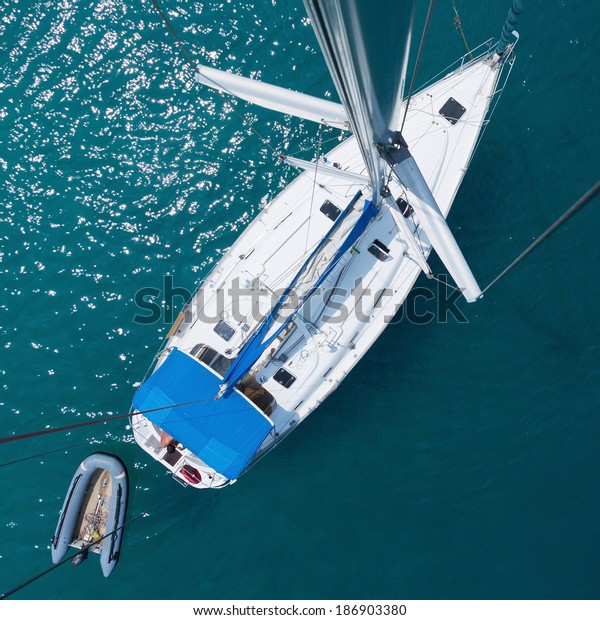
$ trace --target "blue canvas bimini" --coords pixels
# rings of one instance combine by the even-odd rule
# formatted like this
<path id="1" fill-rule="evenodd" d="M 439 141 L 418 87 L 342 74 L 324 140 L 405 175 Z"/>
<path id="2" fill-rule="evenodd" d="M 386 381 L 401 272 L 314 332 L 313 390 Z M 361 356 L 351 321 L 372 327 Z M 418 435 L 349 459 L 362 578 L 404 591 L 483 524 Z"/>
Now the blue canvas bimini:
<path id="1" fill-rule="evenodd" d="M 199 361 L 174 347 L 164 362 L 144 383 L 138 390 L 132 403 L 138 412 L 167 407 L 162 410 L 144 414 L 146 418 L 171 435 L 210 467 L 229 479 L 236 479 L 250 462 L 256 451 L 273 428 L 273 422 L 236 390 L 229 397 L 214 400 L 223 379 Z"/>

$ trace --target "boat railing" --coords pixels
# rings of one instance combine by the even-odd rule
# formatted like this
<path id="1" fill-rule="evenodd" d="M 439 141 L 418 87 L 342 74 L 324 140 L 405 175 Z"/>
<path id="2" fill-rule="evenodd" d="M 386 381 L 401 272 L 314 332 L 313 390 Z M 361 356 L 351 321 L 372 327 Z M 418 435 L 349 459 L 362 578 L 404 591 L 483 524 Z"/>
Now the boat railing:
<path id="1" fill-rule="evenodd" d="M 476 62 L 482 58 L 489 56 L 494 45 L 494 39 L 490 38 L 482 43 L 472 50 L 466 53 L 454 61 L 420 86 L 417 90 L 417 92 L 426 88 L 430 85 L 437 81 L 443 76 L 455 71 L 461 72 L 468 66 Z"/>

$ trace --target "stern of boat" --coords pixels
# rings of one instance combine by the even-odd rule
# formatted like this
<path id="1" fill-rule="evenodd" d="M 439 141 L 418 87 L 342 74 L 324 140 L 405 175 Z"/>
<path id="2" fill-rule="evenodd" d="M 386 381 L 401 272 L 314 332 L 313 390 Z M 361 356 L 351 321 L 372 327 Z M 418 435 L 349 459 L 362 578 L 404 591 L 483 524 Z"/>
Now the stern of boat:
<path id="1" fill-rule="evenodd" d="M 143 450 L 169 470 L 176 481 L 184 486 L 191 486 L 198 489 L 221 488 L 233 483 L 207 465 L 191 452 L 180 445 L 171 451 L 161 445 L 161 429 L 154 424 L 141 414 L 134 412 L 131 417 L 131 423 L 134 439 Z"/>

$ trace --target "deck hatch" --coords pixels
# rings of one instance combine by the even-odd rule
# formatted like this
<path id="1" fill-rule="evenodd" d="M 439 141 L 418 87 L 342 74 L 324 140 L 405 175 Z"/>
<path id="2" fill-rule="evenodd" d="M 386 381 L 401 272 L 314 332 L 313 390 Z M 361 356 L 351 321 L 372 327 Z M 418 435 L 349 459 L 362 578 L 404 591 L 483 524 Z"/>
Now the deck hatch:
<path id="1" fill-rule="evenodd" d="M 390 261 L 389 250 L 380 240 L 375 239 L 368 249 L 368 252 L 375 256 L 379 260 L 383 262 L 389 260 Z"/>
<path id="2" fill-rule="evenodd" d="M 401 213 L 405 218 L 409 218 L 413 215 L 414 211 L 411 205 L 408 204 L 407 201 L 400 197 L 395 201 Z"/>
<path id="3" fill-rule="evenodd" d="M 283 368 L 281 368 L 275 373 L 273 377 L 275 381 L 276 381 L 284 387 L 288 388 L 296 381 L 296 377 Z"/>
<path id="4" fill-rule="evenodd" d="M 321 207 L 320 206 L 320 211 L 333 221 L 336 221 L 341 212 L 341 210 L 329 200 L 325 200 Z"/>
<path id="5" fill-rule="evenodd" d="M 214 330 L 215 332 L 226 341 L 230 341 L 235 333 L 235 329 L 229 325 L 229 324 L 222 320 L 221 320 L 215 325 Z"/>
<path id="6" fill-rule="evenodd" d="M 453 125 L 455 125 L 459 119 L 463 116 L 467 109 L 459 103 L 451 96 L 442 107 L 439 111 L 440 114 Z"/>

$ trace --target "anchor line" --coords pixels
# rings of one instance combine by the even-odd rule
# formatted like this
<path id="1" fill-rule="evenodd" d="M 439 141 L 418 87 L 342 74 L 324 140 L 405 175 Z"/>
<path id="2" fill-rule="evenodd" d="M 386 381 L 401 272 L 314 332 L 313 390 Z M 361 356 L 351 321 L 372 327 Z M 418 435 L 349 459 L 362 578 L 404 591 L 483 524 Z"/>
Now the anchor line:
<path id="1" fill-rule="evenodd" d="M 139 519 L 145 516 L 163 504 L 173 499 L 186 489 L 181 489 L 168 497 L 162 500 L 150 508 L 141 512 L 120 526 L 94 541 L 83 547 L 74 554 L 63 559 L 57 563 L 4 593 L 0 594 L 0 600 L 5 599 L 61 566 L 67 562 L 72 560 L 78 556 L 88 552 L 91 547 L 95 545 L 118 532 Z"/>
<path id="2" fill-rule="evenodd" d="M 510 271 L 544 241 L 574 215 L 592 200 L 600 191 L 600 179 L 589 189 L 547 229 L 510 264 L 483 289 L 480 298 L 496 283 Z"/>
<path id="3" fill-rule="evenodd" d="M 474 59 L 473 53 L 471 51 L 468 45 L 462 26 L 461 20 L 454 0 L 452 0 L 453 9 L 455 14 L 454 21 L 454 25 L 459 31 L 463 41 L 465 47 L 467 52 L 472 60 Z"/>

